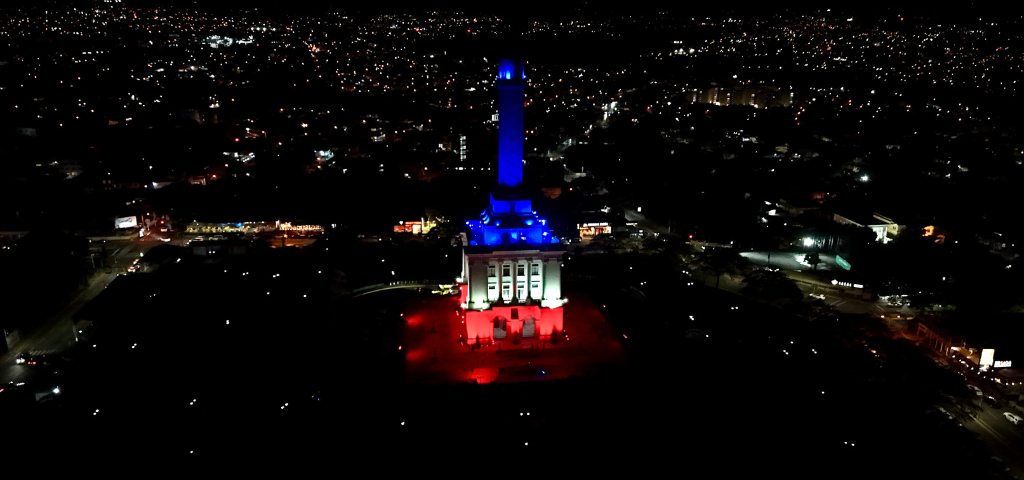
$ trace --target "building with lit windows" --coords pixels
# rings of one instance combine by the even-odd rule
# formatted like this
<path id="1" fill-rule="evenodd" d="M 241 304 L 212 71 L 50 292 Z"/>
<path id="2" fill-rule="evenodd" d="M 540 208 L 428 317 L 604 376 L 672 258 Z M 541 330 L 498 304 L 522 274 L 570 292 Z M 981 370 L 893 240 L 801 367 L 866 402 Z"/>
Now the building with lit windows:
<path id="1" fill-rule="evenodd" d="M 471 232 L 471 239 L 463 251 L 461 288 L 462 307 L 465 311 L 464 335 L 468 344 L 487 343 L 499 339 L 534 338 L 545 339 L 564 331 L 562 307 L 565 302 L 561 290 L 561 263 L 565 247 L 548 230 L 546 220 L 536 214 L 528 191 L 523 188 L 523 102 L 526 77 L 523 62 L 515 60 L 501 59 L 497 78 L 499 142 L 498 186 L 490 195 L 489 205 L 481 214 L 480 220 L 465 222 Z"/>

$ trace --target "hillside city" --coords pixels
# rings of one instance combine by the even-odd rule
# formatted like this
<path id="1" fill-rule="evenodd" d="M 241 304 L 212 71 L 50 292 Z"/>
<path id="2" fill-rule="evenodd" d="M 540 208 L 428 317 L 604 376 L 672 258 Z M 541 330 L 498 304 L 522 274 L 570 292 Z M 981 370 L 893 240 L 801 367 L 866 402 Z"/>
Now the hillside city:
<path id="1" fill-rule="evenodd" d="M 547 462 L 605 447 L 629 459 L 673 457 L 711 473 L 734 454 L 754 471 L 832 476 L 846 468 L 888 476 L 963 473 L 992 479 L 1024 476 L 1024 370 L 1024 268 L 1016 244 L 1024 239 L 1015 206 L 1024 204 L 1024 147 L 1016 123 L 1022 63 L 1021 16 L 880 10 L 867 14 L 826 9 L 759 14 L 639 10 L 623 15 L 586 8 L 520 14 L 424 10 L 402 14 L 325 8 L 316 12 L 141 5 L 109 0 L 0 6 L 0 260 L 7 311 L 1 318 L 0 410 L 36 443 L 101 425 L 113 439 L 144 423 L 146 441 L 108 440 L 81 447 L 103 460 L 122 450 L 142 459 L 218 462 L 276 452 L 287 458 L 327 459 L 338 446 L 321 440 L 307 424 L 344 425 L 361 444 L 349 454 L 384 455 L 372 445 L 410 452 L 439 440 L 471 449 L 493 417 L 495 451 L 535 450 Z M 567 310 L 565 331 L 516 353 L 510 341 L 470 345 L 456 330 L 462 252 L 476 242 L 466 220 L 479 218 L 498 173 L 497 64 L 510 53 L 525 61 L 523 181 L 564 253 L 560 265 Z M 489 360 L 497 377 L 451 381 Z M 704 439 L 662 443 L 651 436 L 664 428 Z M 505 420 L 489 405 L 525 405 Z M 464 460 L 471 466 L 492 459 L 483 451 Z"/>

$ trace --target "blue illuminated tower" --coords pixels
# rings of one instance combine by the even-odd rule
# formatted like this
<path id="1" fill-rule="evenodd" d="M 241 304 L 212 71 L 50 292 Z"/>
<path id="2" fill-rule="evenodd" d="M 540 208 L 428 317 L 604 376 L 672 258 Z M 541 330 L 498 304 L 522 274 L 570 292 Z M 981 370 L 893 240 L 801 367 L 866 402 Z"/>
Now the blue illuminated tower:
<path id="1" fill-rule="evenodd" d="M 522 188 L 523 178 L 523 113 L 524 109 L 523 100 L 526 76 L 523 61 L 502 58 L 498 63 L 499 71 L 497 76 L 499 133 L 498 186 L 491 194 L 489 206 L 481 215 L 481 220 L 466 222 L 472 231 L 471 246 L 497 246 L 559 244 L 559 240 L 550 235 L 543 218 L 539 218 L 533 209 L 529 192 Z"/>
<path id="2" fill-rule="evenodd" d="M 565 248 L 548 230 L 546 221 L 533 210 L 531 196 L 523 187 L 523 105 L 526 77 L 523 61 L 501 58 L 497 75 L 499 134 L 498 187 L 491 191 L 488 208 L 482 212 L 480 220 L 465 222 L 471 232 L 470 244 L 463 249 L 462 307 L 465 311 L 464 334 L 468 343 L 487 342 L 513 337 L 547 339 L 564 331 L 562 311 L 563 299 L 560 286 L 561 258 Z"/>
<path id="3" fill-rule="evenodd" d="M 498 93 L 498 126 L 499 140 L 498 177 L 500 186 L 507 187 L 517 187 L 521 185 L 523 178 L 523 147 L 524 137 L 523 108 L 524 90 L 526 83 L 525 69 L 523 62 L 511 59 L 500 59 L 499 64 L 499 71 L 496 82 Z"/>

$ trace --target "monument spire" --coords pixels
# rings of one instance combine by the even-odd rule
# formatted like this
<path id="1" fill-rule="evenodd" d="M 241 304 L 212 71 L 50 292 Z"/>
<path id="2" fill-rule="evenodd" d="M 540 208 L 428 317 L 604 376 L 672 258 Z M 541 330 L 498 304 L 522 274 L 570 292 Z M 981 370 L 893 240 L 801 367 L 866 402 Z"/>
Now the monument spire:
<path id="1" fill-rule="evenodd" d="M 498 175 L 499 185 L 503 187 L 519 187 L 523 180 L 523 153 L 524 131 L 523 115 L 524 107 L 523 101 L 526 78 L 524 65 L 521 60 L 503 58 L 498 61 L 498 72 L 496 83 L 498 94 L 498 120 L 499 142 Z"/>

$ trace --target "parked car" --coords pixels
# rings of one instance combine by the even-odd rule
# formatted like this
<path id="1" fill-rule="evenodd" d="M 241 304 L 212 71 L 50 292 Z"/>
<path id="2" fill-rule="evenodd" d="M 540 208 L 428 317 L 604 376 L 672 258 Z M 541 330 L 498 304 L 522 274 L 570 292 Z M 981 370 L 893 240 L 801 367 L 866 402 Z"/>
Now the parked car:
<path id="1" fill-rule="evenodd" d="M 991 406 L 991 407 L 996 408 L 1002 408 L 1002 406 L 995 398 L 991 396 L 988 396 L 983 399 L 983 401 Z"/>
<path id="2" fill-rule="evenodd" d="M 1006 418 L 1014 424 L 1019 426 L 1024 420 L 1019 416 L 1010 412 L 1004 412 L 1004 417 Z"/>
<path id="3" fill-rule="evenodd" d="M 983 396 L 983 393 L 981 389 L 973 385 L 968 384 L 967 387 L 973 390 L 974 390 L 976 395 L 979 396 Z"/>

